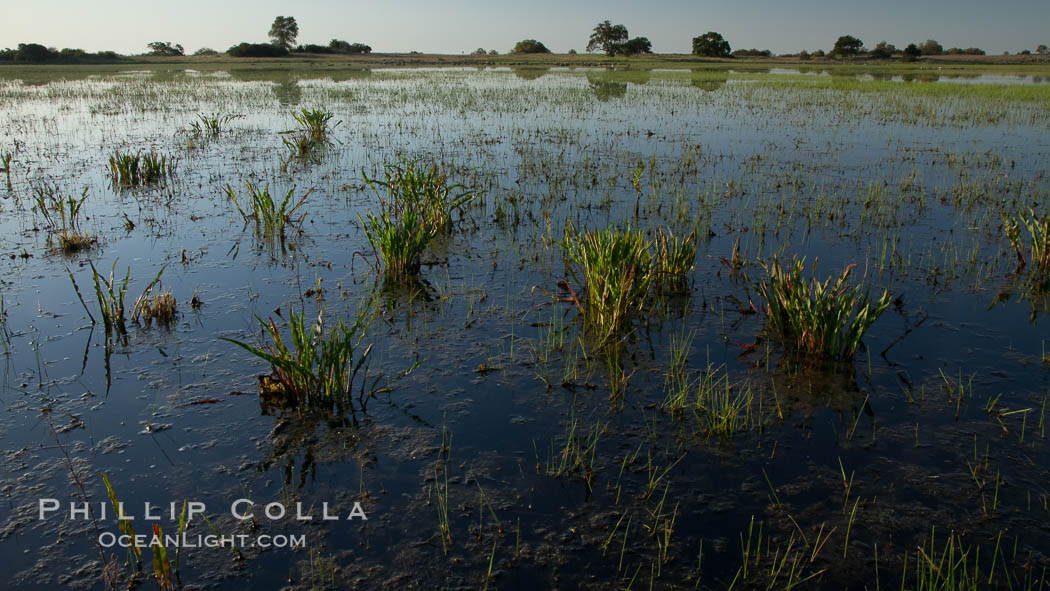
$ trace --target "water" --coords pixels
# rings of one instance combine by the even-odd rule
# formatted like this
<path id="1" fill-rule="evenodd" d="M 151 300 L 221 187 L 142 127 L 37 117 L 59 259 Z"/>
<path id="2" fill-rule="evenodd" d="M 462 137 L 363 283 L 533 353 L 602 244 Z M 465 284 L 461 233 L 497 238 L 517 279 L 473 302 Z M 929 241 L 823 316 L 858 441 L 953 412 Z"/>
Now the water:
<path id="1" fill-rule="evenodd" d="M 474 70 L 470 68 L 309 73 L 273 71 L 145 71 L 70 80 L 0 81 L 0 152 L 14 151 L 10 186 L 0 204 L 5 342 L 2 488 L 9 499 L 0 530 L 6 584 L 29 588 L 104 587 L 98 535 L 119 532 L 114 519 L 66 519 L 70 501 L 109 505 L 100 472 L 134 516 L 136 534 L 151 531 L 142 506 L 204 502 L 208 518 L 191 521 L 188 535 L 306 536 L 303 548 L 185 548 L 178 559 L 181 583 L 221 588 L 298 586 L 459 588 L 507 588 L 708 587 L 807 579 L 806 587 L 851 587 L 915 576 L 921 555 L 940 555 L 951 531 L 987 574 L 999 544 L 995 579 L 1002 587 L 1040 576 L 1050 544 L 1041 523 L 1047 512 L 1045 301 L 1037 294 L 1019 295 L 1014 253 L 1002 232 L 1002 216 L 1046 207 L 1047 103 L 1038 96 L 996 100 L 993 92 L 1029 78 L 983 77 L 976 93 L 873 92 L 706 71 Z M 699 231 L 698 253 L 686 293 L 657 299 L 613 352 L 597 350 L 581 331 L 559 245 L 567 221 L 585 229 L 617 224 Z M 261 343 L 258 318 L 285 322 L 290 308 L 349 320 L 364 301 L 374 301 L 372 376 L 392 377 L 420 364 L 353 416 L 306 416 L 261 402 L 256 381 L 268 366 L 220 337 Z M 828 370 L 792 363 L 756 313 L 762 259 L 805 257 L 825 276 L 851 265 L 873 293 L 890 288 L 897 302 L 872 326 L 854 363 Z M 436 163 L 456 181 L 481 191 L 452 235 L 427 251 L 418 292 L 384 289 L 359 219 L 379 201 L 363 180 L 404 157 Z M 102 271 L 130 272 L 128 308 L 157 272 L 178 300 L 179 318 L 171 329 L 130 325 L 127 343 L 109 343 L 77 299 L 67 269 L 98 319 L 89 261 Z M 673 416 L 664 409 L 674 342 L 689 342 L 688 377 L 726 374 L 735 394 L 751 391 L 748 419 L 729 438 L 706 433 L 695 415 Z M 301 232 L 291 231 L 284 250 L 267 246 L 239 216 L 223 188 L 243 194 L 246 180 L 298 198 L 311 188 Z M 88 188 L 81 228 L 99 239 L 94 249 L 70 256 L 54 252 L 32 195 L 46 183 L 68 196 Z M 106 170 L 114 151 L 152 150 L 179 159 L 174 178 L 160 187 L 115 189 Z M 309 162 L 289 158 L 279 133 L 294 129 L 293 109 L 317 107 L 335 113 L 330 145 Z M 203 112 L 237 115 L 217 138 L 195 136 L 186 129 Z M 123 548 L 102 549 L 118 579 L 135 573 Z M 242 497 L 257 503 L 255 520 L 237 521 L 230 505 Z M 64 510 L 37 520 L 41 497 L 59 499 Z M 261 513 L 266 503 L 282 503 L 291 514 L 271 521 Z M 153 577 L 152 553 L 146 549 L 140 578 Z M 442 544 L 442 504 L 447 502 L 450 531 Z M 322 502 L 344 519 L 321 521 Z M 179 528 L 167 515 L 158 522 L 167 535 Z M 368 520 L 346 520 L 358 501 Z M 294 519 L 297 501 L 316 519 Z M 733 247 L 747 263 L 734 269 Z"/>

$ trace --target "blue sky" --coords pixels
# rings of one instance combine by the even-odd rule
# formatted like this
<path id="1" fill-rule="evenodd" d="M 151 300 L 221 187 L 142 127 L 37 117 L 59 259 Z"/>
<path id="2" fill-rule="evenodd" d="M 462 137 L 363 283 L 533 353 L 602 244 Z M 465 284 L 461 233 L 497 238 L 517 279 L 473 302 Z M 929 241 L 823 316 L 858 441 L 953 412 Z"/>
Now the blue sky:
<path id="1" fill-rule="evenodd" d="M 934 38 L 947 47 L 982 47 L 991 53 L 1012 52 L 1050 43 L 1050 1 L 1046 0 L 695 0 L 663 0 L 584 2 L 476 0 L 411 0 L 378 2 L 301 0 L 294 3 L 271 0 L 185 0 L 161 2 L 114 0 L 60 0 L 22 2 L 10 1 L 0 12 L 0 47 L 14 47 L 20 42 L 37 42 L 48 46 L 144 53 L 148 42 L 157 40 L 183 44 L 189 53 L 204 45 L 221 51 L 240 41 L 264 42 L 275 15 L 295 16 L 300 28 L 299 42 L 326 44 L 332 37 L 371 45 L 376 52 L 417 51 L 459 54 L 480 47 L 506 52 L 519 39 L 536 38 L 556 52 L 584 49 L 591 28 L 605 18 L 627 26 L 632 36 L 648 36 L 655 52 L 689 52 L 691 38 L 711 30 L 722 32 L 734 49 L 755 47 L 780 53 L 830 48 L 838 35 L 851 34 L 862 39 L 869 48 L 883 39 L 899 46 Z"/>

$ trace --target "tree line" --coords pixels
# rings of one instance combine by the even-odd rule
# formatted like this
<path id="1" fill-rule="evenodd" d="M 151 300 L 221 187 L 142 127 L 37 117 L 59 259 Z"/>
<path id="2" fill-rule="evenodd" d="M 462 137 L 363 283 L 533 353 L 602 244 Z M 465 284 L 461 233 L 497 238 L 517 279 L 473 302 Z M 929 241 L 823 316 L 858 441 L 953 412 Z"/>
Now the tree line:
<path id="1" fill-rule="evenodd" d="M 368 54 L 373 50 L 369 45 L 333 39 L 326 45 L 309 44 L 295 45 L 300 30 L 294 16 L 277 16 L 268 33 L 271 43 L 256 43 L 242 42 L 227 49 L 225 54 L 235 57 L 280 57 L 295 53 L 328 54 Z M 793 55 L 803 60 L 828 57 L 847 59 L 862 57 L 873 59 L 901 59 L 909 62 L 924 56 L 957 55 L 985 55 L 985 51 L 977 47 L 945 49 L 937 40 L 930 39 L 920 43 L 911 43 L 902 49 L 882 40 L 869 50 L 859 38 L 845 34 L 836 40 L 832 49 L 827 52 L 819 49 L 811 53 L 805 50 Z M 98 62 L 119 60 L 123 57 L 112 51 L 89 53 L 79 49 L 66 48 L 59 50 L 34 43 L 20 43 L 16 49 L 0 50 L 0 62 L 32 63 L 55 62 Z M 588 52 L 600 51 L 611 57 L 652 54 L 652 45 L 647 37 L 630 37 L 626 26 L 605 20 L 594 27 L 586 46 Z M 718 32 L 710 31 L 692 39 L 692 53 L 696 56 L 718 58 L 747 57 L 773 57 L 771 50 L 743 49 L 732 50 L 729 42 Z M 181 44 L 164 41 L 155 41 L 148 44 L 149 56 L 185 56 L 185 50 Z M 543 43 L 535 39 L 526 39 L 519 42 L 509 51 L 513 54 L 552 53 Z M 197 50 L 193 55 L 218 55 L 218 51 L 205 47 Z M 471 55 L 498 55 L 497 51 L 480 48 Z M 1041 55 L 1050 54 L 1046 44 L 1039 44 L 1034 52 Z M 1032 54 L 1028 49 L 1020 54 Z"/>

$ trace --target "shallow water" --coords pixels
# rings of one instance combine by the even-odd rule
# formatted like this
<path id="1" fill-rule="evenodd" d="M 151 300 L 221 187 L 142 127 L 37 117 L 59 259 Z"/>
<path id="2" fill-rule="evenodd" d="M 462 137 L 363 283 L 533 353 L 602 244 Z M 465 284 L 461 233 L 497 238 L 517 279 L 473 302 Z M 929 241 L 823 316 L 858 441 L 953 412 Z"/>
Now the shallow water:
<path id="1" fill-rule="evenodd" d="M 940 556 L 950 531 L 998 586 L 1039 588 L 1050 545 L 1045 526 L 1050 496 L 1044 421 L 1047 386 L 1045 295 L 1018 295 L 1014 253 L 1002 232 L 1002 216 L 1046 208 L 1050 101 L 1038 94 L 999 100 L 996 93 L 1014 80 L 988 78 L 950 94 L 837 88 L 718 72 L 465 69 L 345 71 L 322 79 L 270 72 L 138 72 L 27 85 L 15 79 L 0 80 L 0 153 L 14 151 L 10 188 L 0 187 L 0 265 L 5 318 L 1 480 L 9 502 L 0 527 L 0 550 L 9 586 L 102 588 L 99 532 L 118 532 L 115 520 L 35 519 L 40 497 L 109 505 L 100 472 L 135 515 L 145 504 L 205 502 L 209 520 L 191 521 L 188 534 L 304 535 L 305 548 L 184 549 L 178 561 L 182 584 L 207 587 L 471 588 L 673 588 L 783 585 L 804 580 L 808 588 L 840 588 L 915 577 L 924 556 Z M 579 227 L 696 228 L 701 239 L 686 293 L 663 298 L 633 322 L 614 359 L 590 346 L 562 280 L 568 277 L 559 242 L 569 221 Z M 377 312 L 366 341 L 376 343 L 370 373 L 391 376 L 421 364 L 353 417 L 305 417 L 260 403 L 256 378 L 270 368 L 220 337 L 262 342 L 257 317 L 284 323 L 290 307 L 346 320 L 371 299 Z M 747 302 L 759 303 L 760 259 L 805 257 L 825 275 L 851 265 L 873 293 L 888 287 L 897 300 L 864 337 L 865 347 L 848 367 L 816 369 L 791 362 Z M 451 234 L 424 256 L 421 293 L 383 289 L 359 217 L 379 204 L 364 180 L 404 157 L 436 163 L 456 181 L 480 191 Z M 158 272 L 178 301 L 179 317 L 172 329 L 130 325 L 127 343 L 109 343 L 76 297 L 68 270 L 97 318 L 89 261 L 102 271 L 130 272 L 127 307 Z M 696 416 L 671 416 L 664 408 L 674 342 L 689 341 L 688 376 L 697 380 L 723 366 L 734 393 L 752 391 L 747 420 L 726 437 L 706 433 Z M 240 194 L 246 181 L 299 197 L 312 187 L 301 232 L 290 232 L 284 250 L 259 238 L 222 191 L 228 183 Z M 69 196 L 88 188 L 81 228 L 99 239 L 94 249 L 70 256 L 55 252 L 32 196 L 45 182 Z M 178 159 L 177 173 L 161 186 L 121 190 L 107 176 L 112 153 L 152 149 Z M 310 160 L 291 159 L 281 139 L 299 108 L 322 108 L 335 114 L 330 145 Z M 325 501 L 345 518 L 359 501 L 368 521 L 234 520 L 229 505 L 240 498 L 318 509 Z M 237 116 L 218 137 L 196 137 L 186 129 L 202 112 Z M 587 449 L 588 467 L 553 476 L 568 441 Z M 117 577 L 135 576 L 125 550 L 101 550 Z M 443 545 L 439 514 L 447 501 L 450 532 Z M 144 550 L 142 580 L 152 577 L 151 551 Z M 179 528 L 167 517 L 158 522 L 166 534 Z M 731 265 L 734 246 L 745 263 Z"/>

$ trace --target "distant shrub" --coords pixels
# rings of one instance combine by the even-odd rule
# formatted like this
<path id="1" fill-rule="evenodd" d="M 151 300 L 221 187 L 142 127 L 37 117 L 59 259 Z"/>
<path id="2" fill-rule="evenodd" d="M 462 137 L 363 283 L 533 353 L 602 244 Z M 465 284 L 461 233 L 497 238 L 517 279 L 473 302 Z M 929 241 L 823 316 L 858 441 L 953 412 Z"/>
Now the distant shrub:
<path id="1" fill-rule="evenodd" d="M 271 44 L 258 43 L 254 44 L 243 42 L 228 49 L 226 53 L 232 57 L 280 57 L 287 56 L 289 52 L 285 49 Z"/>
<path id="2" fill-rule="evenodd" d="M 818 49 L 812 53 L 812 56 L 815 57 L 820 58 L 824 58 L 826 55 L 825 51 L 821 49 Z"/>
<path id="3" fill-rule="evenodd" d="M 169 42 L 154 41 L 149 43 L 150 55 L 159 56 L 182 56 L 185 54 L 183 46 L 180 44 L 173 44 Z"/>
<path id="4" fill-rule="evenodd" d="M 207 47 L 202 47 L 194 52 L 193 55 L 195 56 L 214 55 L 218 55 L 219 52 L 211 48 Z"/>
<path id="5" fill-rule="evenodd" d="M 623 44 L 621 51 L 623 55 L 630 56 L 641 54 L 652 53 L 651 46 L 652 48 L 651 42 L 645 37 L 638 37 L 630 40 Z"/>
<path id="6" fill-rule="evenodd" d="M 315 44 L 307 44 L 296 47 L 295 52 L 300 53 L 323 54 L 331 54 L 336 53 L 335 50 L 328 46 L 324 46 Z"/>
<path id="7" fill-rule="evenodd" d="M 772 57 L 772 52 L 769 50 L 760 50 L 753 48 L 751 49 L 739 49 L 732 52 L 732 56 L 737 57 Z"/>
<path id="8" fill-rule="evenodd" d="M 493 49 L 491 50 L 490 50 L 488 54 L 491 56 L 495 56 L 500 54 L 499 53 L 497 50 Z"/>
<path id="9" fill-rule="evenodd" d="M 808 60 L 812 59 L 811 55 L 805 50 L 802 50 L 798 55 L 798 59 L 805 61 Z"/>
<path id="10" fill-rule="evenodd" d="M 360 43 L 349 43 L 343 40 L 333 39 L 330 42 L 328 47 L 335 52 L 339 53 L 354 54 L 366 54 L 371 53 L 372 49 L 370 46 Z"/>
<path id="11" fill-rule="evenodd" d="M 518 42 L 510 52 L 514 54 L 525 54 L 548 53 L 552 52 L 542 43 L 534 39 L 527 39 Z"/>
<path id="12" fill-rule="evenodd" d="M 13 57 L 13 61 L 18 62 L 41 62 L 50 60 L 59 57 L 57 53 L 40 44 L 32 43 L 20 43 Z"/>
<path id="13" fill-rule="evenodd" d="M 884 41 L 880 41 L 870 53 L 870 57 L 874 59 L 890 59 L 897 51 L 895 46 Z"/>
<path id="14" fill-rule="evenodd" d="M 574 49 L 569 49 L 568 54 L 571 55 L 576 55 L 577 53 L 577 51 L 573 48 Z"/>

